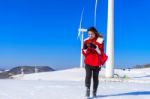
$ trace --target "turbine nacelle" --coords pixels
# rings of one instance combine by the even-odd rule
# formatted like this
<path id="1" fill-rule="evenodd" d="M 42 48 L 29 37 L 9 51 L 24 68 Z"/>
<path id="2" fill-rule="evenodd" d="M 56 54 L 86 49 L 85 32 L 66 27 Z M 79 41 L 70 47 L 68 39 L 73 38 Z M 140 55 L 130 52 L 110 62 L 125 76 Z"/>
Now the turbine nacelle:
<path id="1" fill-rule="evenodd" d="M 87 32 L 87 29 L 81 28 L 79 28 L 78 31 L 81 32 Z"/>

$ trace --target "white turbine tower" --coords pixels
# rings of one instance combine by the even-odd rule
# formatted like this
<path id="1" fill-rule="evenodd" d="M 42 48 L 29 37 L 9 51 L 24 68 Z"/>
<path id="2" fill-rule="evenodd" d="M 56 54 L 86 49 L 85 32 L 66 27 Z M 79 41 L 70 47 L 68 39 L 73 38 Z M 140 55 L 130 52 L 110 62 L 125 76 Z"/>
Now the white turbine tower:
<path id="1" fill-rule="evenodd" d="M 106 73 L 105 74 L 106 78 L 112 78 L 114 74 L 114 0 L 108 0 L 108 13 L 107 28 L 107 40 L 106 53 L 108 56 L 108 60 L 106 62 Z"/>
<path id="2" fill-rule="evenodd" d="M 87 29 L 82 28 L 81 24 L 82 25 L 83 14 L 84 12 L 84 7 L 81 14 L 81 16 L 80 23 L 78 31 L 78 38 L 80 38 L 81 44 L 81 48 L 80 52 L 81 50 L 80 55 L 81 53 L 80 58 L 80 68 L 84 67 L 83 59 L 82 50 L 83 44 L 84 34 L 82 33 L 87 32 Z"/>

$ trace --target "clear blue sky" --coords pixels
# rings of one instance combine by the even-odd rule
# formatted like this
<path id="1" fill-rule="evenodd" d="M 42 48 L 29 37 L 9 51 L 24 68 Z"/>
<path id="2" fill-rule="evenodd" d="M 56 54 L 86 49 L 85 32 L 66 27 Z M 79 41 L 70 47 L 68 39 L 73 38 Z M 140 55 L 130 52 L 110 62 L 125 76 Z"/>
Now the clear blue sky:
<path id="1" fill-rule="evenodd" d="M 6 68 L 21 65 L 46 65 L 50 66 L 54 68 L 63 68 L 79 66 L 80 50 L 80 42 L 77 38 L 77 30 L 79 26 L 80 17 L 83 6 L 85 9 L 82 26 L 86 28 L 93 25 L 94 11 L 94 6 L 95 0 L 0 0 L 0 66 Z M 138 64 L 146 64 L 150 62 L 150 48 L 149 44 L 150 40 L 150 29 L 149 25 L 150 21 L 150 0 L 115 0 L 115 67 L 129 67 Z M 104 35 L 106 45 L 106 34 L 107 12 L 107 0 L 98 0 L 97 19 L 97 27 L 98 31 Z"/>

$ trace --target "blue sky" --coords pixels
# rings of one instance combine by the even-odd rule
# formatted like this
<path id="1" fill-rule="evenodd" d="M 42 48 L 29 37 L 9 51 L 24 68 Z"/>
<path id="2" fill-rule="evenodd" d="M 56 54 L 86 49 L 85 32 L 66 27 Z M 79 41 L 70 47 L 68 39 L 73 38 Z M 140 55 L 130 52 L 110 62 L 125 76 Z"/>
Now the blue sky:
<path id="1" fill-rule="evenodd" d="M 12 0 L 0 0 L 0 66 L 4 68 L 10 68 L 14 66 L 23 65 L 46 65 L 50 66 L 54 68 L 66 68 L 75 67 L 79 66 L 80 54 L 80 42 L 77 38 L 77 30 L 79 26 L 80 17 L 83 6 L 85 9 L 82 26 L 87 28 L 93 25 L 94 17 L 94 6 L 95 0 Z M 150 20 L 150 13 L 149 15 L 150 7 L 150 0 L 115 0 L 115 67 L 129 67 L 138 64 L 145 64 L 149 63 L 150 59 L 150 49 L 149 42 L 150 30 L 149 26 Z M 106 36 L 107 14 L 107 0 L 98 0 L 97 19 L 97 23 L 96 27 L 101 34 L 105 36 L 105 45 L 106 43 Z"/>

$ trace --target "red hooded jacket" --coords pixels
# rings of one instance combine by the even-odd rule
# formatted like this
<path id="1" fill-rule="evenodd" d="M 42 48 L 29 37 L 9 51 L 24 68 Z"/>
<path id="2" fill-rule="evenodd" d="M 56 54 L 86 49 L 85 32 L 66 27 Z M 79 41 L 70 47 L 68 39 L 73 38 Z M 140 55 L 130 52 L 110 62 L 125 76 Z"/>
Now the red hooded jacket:
<path id="1" fill-rule="evenodd" d="M 96 66 L 101 66 L 105 63 L 108 58 L 108 57 L 104 52 L 104 40 L 102 36 L 101 37 L 97 37 L 96 39 L 96 37 L 92 39 L 87 38 L 87 39 L 84 40 L 84 44 L 94 43 L 92 44 L 96 45 L 96 49 L 88 47 L 87 49 L 83 49 L 82 47 L 82 53 L 84 56 L 84 63 L 91 66 L 95 67 Z"/>

